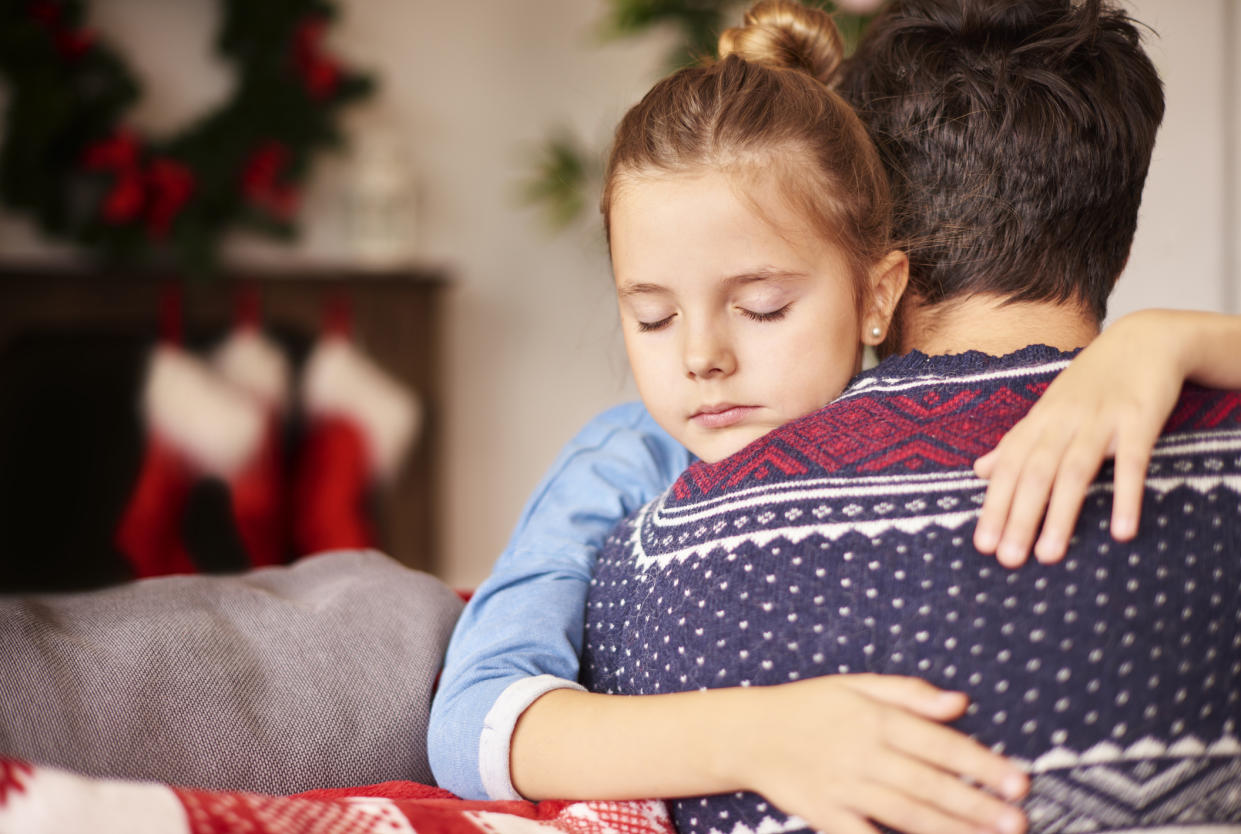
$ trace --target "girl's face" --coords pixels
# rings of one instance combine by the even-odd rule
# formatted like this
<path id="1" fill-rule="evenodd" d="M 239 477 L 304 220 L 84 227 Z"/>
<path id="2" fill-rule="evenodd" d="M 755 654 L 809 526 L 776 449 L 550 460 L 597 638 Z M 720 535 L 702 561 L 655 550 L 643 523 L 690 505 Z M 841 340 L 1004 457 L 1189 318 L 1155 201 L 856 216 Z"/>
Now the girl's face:
<path id="1" fill-rule="evenodd" d="M 890 306 L 876 319 L 875 305 L 868 301 L 859 317 L 853 276 L 844 255 L 786 206 L 772 175 L 747 178 L 744 193 L 733 177 L 717 172 L 625 177 L 611 202 L 610 239 L 614 275 L 628 358 L 640 393 L 650 413 L 663 428 L 703 461 L 716 462 L 784 423 L 818 409 L 836 397 L 859 368 L 861 329 L 876 324 L 886 328 Z"/>

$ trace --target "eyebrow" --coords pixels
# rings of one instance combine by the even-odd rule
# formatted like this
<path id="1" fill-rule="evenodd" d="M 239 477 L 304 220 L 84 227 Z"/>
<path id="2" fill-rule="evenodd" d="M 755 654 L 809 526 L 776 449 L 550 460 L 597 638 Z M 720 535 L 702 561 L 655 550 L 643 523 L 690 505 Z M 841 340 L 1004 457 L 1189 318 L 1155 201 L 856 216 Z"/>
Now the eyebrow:
<path id="1" fill-rule="evenodd" d="M 618 289 L 618 296 L 623 297 L 631 297 L 646 294 L 654 294 L 668 291 L 667 288 L 657 284 L 649 283 L 637 283 L 633 284 L 628 284 Z"/>
<path id="2" fill-rule="evenodd" d="M 767 281 L 790 281 L 804 279 L 809 275 L 803 272 L 776 269 L 772 268 L 762 268 L 736 274 L 723 279 L 722 283 L 729 285 L 742 285 Z M 620 287 L 617 294 L 621 297 L 631 297 L 645 294 L 668 293 L 667 287 L 653 283 L 634 283 Z"/>

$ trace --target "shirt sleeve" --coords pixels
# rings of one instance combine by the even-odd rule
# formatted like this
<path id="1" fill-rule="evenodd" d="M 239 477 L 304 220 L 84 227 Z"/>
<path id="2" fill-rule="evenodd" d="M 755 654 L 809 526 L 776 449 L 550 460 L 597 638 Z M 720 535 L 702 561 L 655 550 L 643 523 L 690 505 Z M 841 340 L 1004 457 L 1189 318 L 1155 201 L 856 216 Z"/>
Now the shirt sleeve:
<path id="1" fill-rule="evenodd" d="M 598 549 L 617 522 L 666 489 L 692 460 L 689 452 L 658 426 L 639 402 L 612 408 L 592 420 L 562 451 L 534 492 L 491 575 L 477 589 L 458 622 L 447 651 L 439 688 L 433 701 L 428 732 L 428 754 L 437 784 L 467 799 L 519 799 L 509 775 L 509 747 L 516 720 L 530 703 L 553 688 L 576 688 L 583 635 L 585 603 Z"/>

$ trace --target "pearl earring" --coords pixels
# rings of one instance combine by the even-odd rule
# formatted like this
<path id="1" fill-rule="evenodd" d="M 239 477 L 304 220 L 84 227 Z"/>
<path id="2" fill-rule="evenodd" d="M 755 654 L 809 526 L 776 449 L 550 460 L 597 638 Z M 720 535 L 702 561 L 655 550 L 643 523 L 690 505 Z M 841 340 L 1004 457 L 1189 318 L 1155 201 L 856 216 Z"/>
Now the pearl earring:
<path id="1" fill-rule="evenodd" d="M 878 326 L 872 326 L 870 333 L 873 338 L 878 339 L 882 334 L 882 329 Z"/>

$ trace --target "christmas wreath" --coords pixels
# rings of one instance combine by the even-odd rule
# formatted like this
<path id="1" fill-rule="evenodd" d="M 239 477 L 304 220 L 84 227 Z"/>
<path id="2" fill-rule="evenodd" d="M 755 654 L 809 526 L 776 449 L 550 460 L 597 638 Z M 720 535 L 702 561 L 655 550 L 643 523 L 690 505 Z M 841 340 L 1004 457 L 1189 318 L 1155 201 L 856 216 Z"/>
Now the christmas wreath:
<path id="1" fill-rule="evenodd" d="M 122 122 L 142 90 L 120 55 L 83 24 L 84 4 L 75 0 L 0 0 L 0 74 L 7 83 L 8 101 L 0 153 L 0 198 L 8 207 L 33 217 L 47 234 L 75 241 L 108 261 L 153 261 L 192 272 L 211 268 L 221 236 L 233 228 L 248 228 L 279 237 L 291 237 L 299 193 L 314 151 L 341 142 L 334 118 L 340 105 L 370 93 L 372 80 L 344 68 L 326 49 L 322 41 L 335 12 L 331 4 L 317 0 L 224 0 L 216 50 L 235 67 L 237 81 L 231 99 L 175 136 L 157 140 L 142 137 Z"/>

